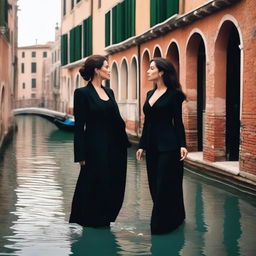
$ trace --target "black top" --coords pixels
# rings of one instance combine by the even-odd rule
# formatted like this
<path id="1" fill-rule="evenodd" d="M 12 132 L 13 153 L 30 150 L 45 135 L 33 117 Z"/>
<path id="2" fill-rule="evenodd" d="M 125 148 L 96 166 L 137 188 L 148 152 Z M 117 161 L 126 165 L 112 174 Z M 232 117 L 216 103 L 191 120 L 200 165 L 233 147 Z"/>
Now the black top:
<path id="1" fill-rule="evenodd" d="M 155 149 L 159 151 L 165 151 L 177 149 L 181 147 L 186 147 L 186 143 L 184 126 L 182 120 L 182 103 L 184 100 L 184 95 L 179 91 L 172 89 L 167 89 L 165 93 L 158 98 L 154 104 L 150 107 L 149 100 L 151 96 L 152 96 L 156 89 L 148 91 L 145 103 L 143 107 L 145 118 L 142 134 L 139 145 L 139 148 L 146 149 Z"/>
<path id="2" fill-rule="evenodd" d="M 109 88 L 102 86 L 109 98 L 107 101 L 101 99 L 95 89 L 93 85 L 89 82 L 87 86 L 81 88 L 77 88 L 74 93 L 74 116 L 75 120 L 74 143 L 74 162 L 86 161 L 88 152 L 95 154 L 101 154 L 108 151 L 110 147 L 114 146 L 115 147 L 125 148 L 130 146 L 125 129 L 125 124 L 119 112 L 118 106 L 115 100 L 113 91 Z"/>

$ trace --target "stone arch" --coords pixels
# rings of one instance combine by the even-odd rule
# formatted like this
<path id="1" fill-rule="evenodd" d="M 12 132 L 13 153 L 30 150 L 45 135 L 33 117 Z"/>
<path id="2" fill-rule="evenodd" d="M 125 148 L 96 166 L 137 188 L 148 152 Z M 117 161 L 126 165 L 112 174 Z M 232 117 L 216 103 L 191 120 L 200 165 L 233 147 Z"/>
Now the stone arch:
<path id="1" fill-rule="evenodd" d="M 241 74 L 242 76 L 241 67 L 241 57 L 242 59 L 241 46 L 242 42 L 239 30 L 232 20 L 224 20 L 221 25 L 218 32 L 215 43 L 214 56 L 214 61 L 215 65 L 214 70 L 214 98 L 215 102 L 214 105 L 215 123 L 218 123 L 215 128 L 215 134 L 217 131 L 219 139 L 218 146 L 215 150 L 214 154 L 216 160 L 222 160 L 224 159 L 232 161 L 239 161 L 240 129 L 241 96 Z"/>
<path id="2" fill-rule="evenodd" d="M 118 91 L 119 85 L 119 77 L 118 66 L 116 62 L 115 61 L 112 63 L 111 70 L 111 80 L 110 78 L 111 83 L 110 85 L 114 92 L 115 96 L 116 99 L 119 100 L 119 89 Z"/>
<path id="3" fill-rule="evenodd" d="M 162 57 L 163 56 L 161 48 L 159 45 L 156 45 L 153 52 L 153 57 Z"/>
<path id="4" fill-rule="evenodd" d="M 168 47 L 166 55 L 166 58 L 171 61 L 175 68 L 178 76 L 179 78 L 179 52 L 177 43 L 173 41 L 173 43 L 172 41 Z"/>
<path id="5" fill-rule="evenodd" d="M 203 143 L 205 135 L 205 117 L 206 95 L 206 58 L 205 43 L 202 35 L 195 31 L 190 37 L 187 43 L 186 54 L 186 83 L 188 103 L 188 138 L 189 142 L 188 143 L 193 151 L 203 151 Z"/>
<path id="6" fill-rule="evenodd" d="M 120 98 L 122 100 L 127 100 L 128 98 L 128 66 L 126 58 L 125 57 L 122 61 L 120 71 L 120 89 L 121 93 Z"/>
<path id="7" fill-rule="evenodd" d="M 148 81 L 147 78 L 147 70 L 149 69 L 150 61 L 150 54 L 148 50 L 145 50 L 142 55 L 141 60 L 141 71 L 140 69 L 141 75 L 140 74 L 141 80 L 141 89 L 140 87 L 141 93 L 140 99 L 141 105 L 140 113 L 143 113 L 142 109 L 146 98 L 146 92 L 153 88 L 153 83 Z M 140 130 L 143 126 L 144 120 L 144 116 L 140 114 Z"/>
<path id="8" fill-rule="evenodd" d="M 137 58 L 134 56 L 132 59 L 131 63 L 130 72 L 130 83 L 129 81 L 130 87 L 130 91 L 129 95 L 131 100 L 135 100 L 137 99 L 138 91 L 138 65 Z"/>

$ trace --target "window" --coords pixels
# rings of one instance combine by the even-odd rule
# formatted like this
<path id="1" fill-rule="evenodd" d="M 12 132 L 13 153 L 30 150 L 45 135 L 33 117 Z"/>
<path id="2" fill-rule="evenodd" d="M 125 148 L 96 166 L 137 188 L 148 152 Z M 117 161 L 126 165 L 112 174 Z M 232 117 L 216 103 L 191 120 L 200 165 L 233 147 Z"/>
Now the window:
<path id="1" fill-rule="evenodd" d="M 43 58 L 47 58 L 47 52 L 43 52 Z"/>
<path id="2" fill-rule="evenodd" d="M 77 3 L 81 1 L 82 0 L 77 0 Z"/>
<path id="3" fill-rule="evenodd" d="M 25 64 L 23 63 L 21 63 L 21 73 L 25 73 Z"/>
<path id="4" fill-rule="evenodd" d="M 107 46 L 111 44 L 115 44 L 125 40 L 130 37 L 134 36 L 135 34 L 135 0 L 123 0 L 125 1 L 119 3 L 115 6 L 107 13 L 105 15 L 105 46 Z"/>
<path id="5" fill-rule="evenodd" d="M 25 89 L 25 83 L 22 83 L 22 88 Z"/>
<path id="6" fill-rule="evenodd" d="M 71 30 L 70 31 L 70 49 L 69 47 L 70 53 L 70 62 L 73 62 L 77 60 L 80 60 L 82 55 L 82 25 L 79 25 L 77 26 Z M 56 59 L 56 56 L 55 57 Z"/>
<path id="7" fill-rule="evenodd" d="M 36 52 L 34 51 L 32 51 L 32 57 L 36 57 Z"/>
<path id="8" fill-rule="evenodd" d="M 37 66 L 35 62 L 32 62 L 31 65 L 31 73 L 36 73 L 37 71 L 36 72 Z"/>
<path id="9" fill-rule="evenodd" d="M 92 54 L 92 18 L 91 16 L 89 17 L 83 21 L 83 57 L 86 57 Z"/>
<path id="10" fill-rule="evenodd" d="M 36 79 L 34 78 L 32 78 L 31 83 L 32 88 L 36 88 Z"/>
<path id="11" fill-rule="evenodd" d="M 25 52 L 22 52 L 22 58 L 25 58 Z"/>
<path id="12" fill-rule="evenodd" d="M 173 1 L 167 0 L 150 0 L 150 23 L 151 27 L 158 23 L 159 23 L 165 20 L 173 15 L 178 13 L 179 11 L 179 0 L 171 0 Z"/>
<path id="13" fill-rule="evenodd" d="M 98 0 L 98 9 L 102 8 L 101 7 L 101 0 Z"/>
<path id="14" fill-rule="evenodd" d="M 32 93 L 31 96 L 31 98 L 36 98 L 36 94 L 34 93 Z"/>
<path id="15" fill-rule="evenodd" d="M 8 25 L 8 14 L 9 4 L 7 0 L 1 0 L 0 3 L 0 27 L 7 27 Z"/>
<path id="16" fill-rule="evenodd" d="M 63 16 L 66 15 L 66 0 L 63 0 Z"/>
<path id="17" fill-rule="evenodd" d="M 62 66 L 67 64 L 68 62 L 68 36 L 69 35 L 65 34 L 61 36 L 61 64 Z"/>
<path id="18" fill-rule="evenodd" d="M 75 8 L 74 7 L 74 0 L 71 0 L 71 9 Z"/>

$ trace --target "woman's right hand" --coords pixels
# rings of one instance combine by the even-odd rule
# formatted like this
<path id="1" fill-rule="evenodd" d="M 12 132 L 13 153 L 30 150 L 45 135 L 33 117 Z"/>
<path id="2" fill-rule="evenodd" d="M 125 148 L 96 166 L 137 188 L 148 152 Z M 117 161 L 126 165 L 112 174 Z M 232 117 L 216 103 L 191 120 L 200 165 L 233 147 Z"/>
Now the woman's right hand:
<path id="1" fill-rule="evenodd" d="M 136 157 L 138 161 L 139 159 L 139 161 L 143 159 L 143 155 L 144 151 L 143 149 L 138 149 L 136 153 Z"/>
<path id="2" fill-rule="evenodd" d="M 85 161 L 81 161 L 79 162 L 80 166 L 85 166 Z"/>

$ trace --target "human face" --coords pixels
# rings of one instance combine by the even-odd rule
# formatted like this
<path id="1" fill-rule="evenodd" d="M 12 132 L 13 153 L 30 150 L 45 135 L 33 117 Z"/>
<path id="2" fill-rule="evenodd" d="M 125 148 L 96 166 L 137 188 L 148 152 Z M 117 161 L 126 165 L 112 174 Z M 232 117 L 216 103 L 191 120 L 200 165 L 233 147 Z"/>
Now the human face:
<path id="1" fill-rule="evenodd" d="M 156 82 L 161 76 L 161 74 L 158 69 L 155 62 L 153 60 L 150 64 L 150 66 L 147 72 L 147 76 L 149 81 L 152 81 Z"/>
<path id="2" fill-rule="evenodd" d="M 102 67 L 100 67 L 102 68 L 97 71 L 100 73 L 98 73 L 100 76 L 102 80 L 109 80 L 110 78 L 110 70 L 108 62 L 105 60 Z"/>

